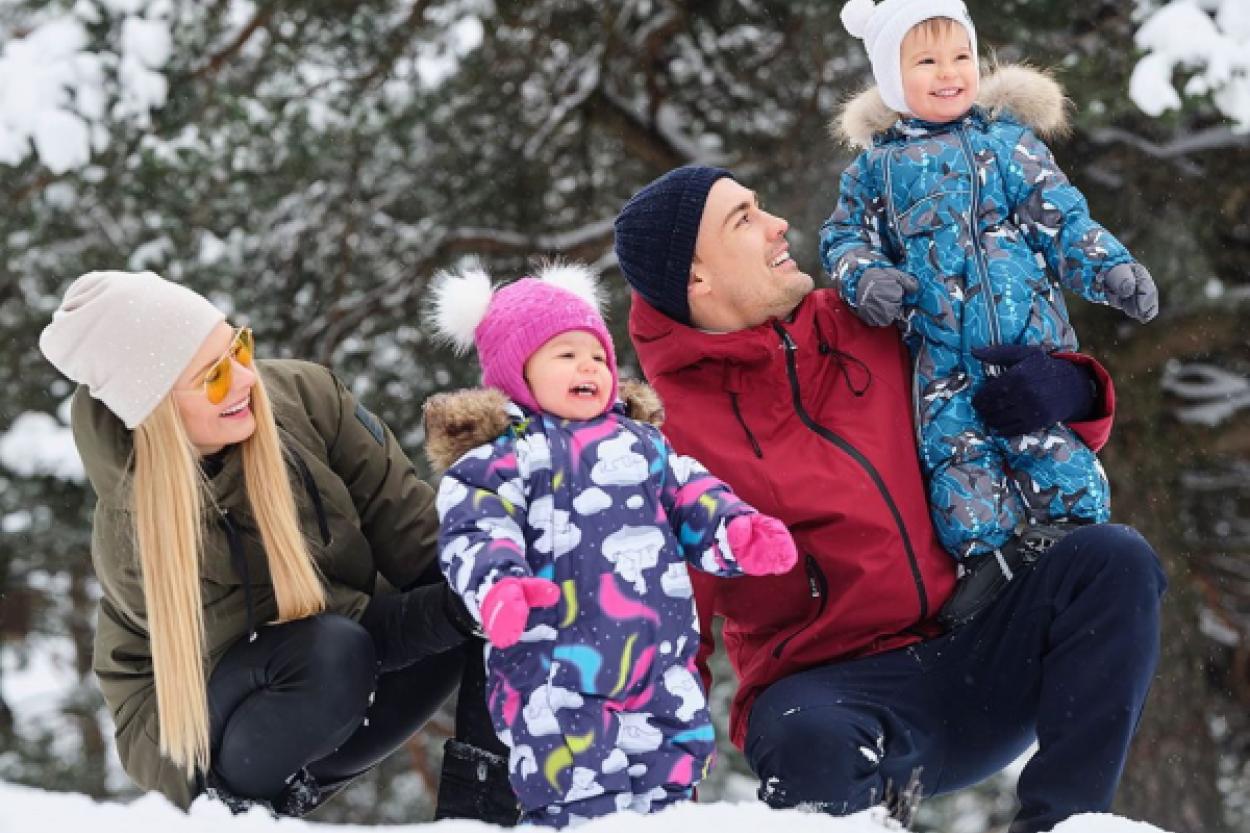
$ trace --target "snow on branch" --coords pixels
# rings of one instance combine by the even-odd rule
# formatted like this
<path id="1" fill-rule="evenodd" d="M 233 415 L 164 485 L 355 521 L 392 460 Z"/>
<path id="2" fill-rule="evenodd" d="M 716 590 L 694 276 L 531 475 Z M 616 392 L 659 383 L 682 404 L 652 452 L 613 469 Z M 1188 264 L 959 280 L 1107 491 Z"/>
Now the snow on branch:
<path id="1" fill-rule="evenodd" d="M 172 56 L 173 43 L 169 21 L 155 11 L 148 17 L 144 2 L 109 23 L 114 39 L 107 51 L 90 51 L 88 27 L 100 25 L 99 10 L 91 4 L 79 3 L 72 10 L 33 21 L 29 32 L 5 42 L 0 52 L 0 164 L 18 166 L 33 152 L 47 169 L 56 176 L 87 165 L 93 152 L 102 150 L 109 140 L 108 122 L 114 120 L 148 126 L 152 110 L 165 104 L 169 83 L 161 71 Z"/>
<path id="2" fill-rule="evenodd" d="M 1175 160 L 1190 154 L 1245 148 L 1250 147 L 1250 133 L 1240 133 L 1230 128 L 1214 128 L 1180 136 L 1176 139 L 1165 144 L 1159 144 L 1129 131 L 1118 128 L 1102 128 L 1091 131 L 1090 139 L 1099 144 L 1109 144 L 1117 142 L 1127 144 L 1156 159 Z"/>
<path id="3" fill-rule="evenodd" d="M 695 138 L 684 131 L 687 120 L 670 104 L 662 102 L 656 107 L 656 116 L 653 122 L 641 115 L 630 103 L 605 85 L 598 87 L 600 99 L 610 107 L 612 114 L 619 118 L 625 128 L 645 137 L 653 143 L 657 142 L 663 146 L 666 159 L 662 160 L 666 166 L 673 167 L 677 164 L 694 163 L 713 165 L 724 164 L 725 158 L 713 145 L 719 145 L 719 139 L 713 134 Z M 645 154 L 641 148 L 639 152 L 655 158 L 657 154 Z"/>
<path id="4" fill-rule="evenodd" d="M 566 70 L 559 85 L 561 89 L 572 87 L 568 94 L 554 104 L 542 126 L 527 140 L 523 149 L 524 158 L 533 159 L 551 134 L 566 119 L 569 114 L 583 105 L 598 86 L 601 78 L 600 62 L 603 52 L 603 44 L 598 44 Z"/>
<path id="5" fill-rule="evenodd" d="M 613 218 L 606 218 L 566 231 L 534 235 L 499 229 L 466 227 L 424 233 L 427 242 L 414 264 L 395 269 L 368 292 L 337 303 L 302 328 L 299 339 L 305 343 L 320 342 L 318 360 L 328 362 L 332 352 L 345 336 L 381 309 L 400 307 L 425 284 L 417 278 L 429 277 L 436 265 L 456 257 L 475 254 L 504 255 L 559 254 L 572 259 L 589 260 L 605 248 L 609 248 L 613 232 Z"/>
<path id="6" fill-rule="evenodd" d="M 657 11 L 653 11 L 649 14 L 643 13 L 639 15 L 643 20 L 642 24 L 634 34 L 632 38 L 635 49 L 652 55 L 656 50 L 655 43 L 667 37 L 680 28 L 682 21 L 675 9 L 666 6 Z"/>
<path id="7" fill-rule="evenodd" d="M 606 218 L 571 230 L 537 235 L 528 235 L 504 230 L 464 227 L 448 231 L 445 241 L 456 244 L 458 248 L 466 244 L 478 246 L 485 250 L 504 253 L 520 250 L 566 252 L 606 239 L 613 232 L 613 218 Z"/>
<path id="8" fill-rule="evenodd" d="M 83 466 L 72 437 L 69 427 L 50 414 L 39 412 L 25 412 L 18 415 L 7 431 L 0 433 L 0 465 L 24 478 L 44 475 L 70 481 L 81 481 L 85 479 Z"/>
<path id="9" fill-rule="evenodd" d="M 1209 364 L 1195 362 L 1185 363 L 1173 360 L 1166 364 L 1161 384 L 1164 390 L 1180 398 L 1195 403 L 1189 406 L 1177 408 L 1174 413 L 1182 422 L 1216 427 L 1242 409 L 1250 407 L 1250 379 Z"/>
<path id="10" fill-rule="evenodd" d="M 1245 0 L 1214 0 L 1210 12 L 1191 0 L 1173 0 L 1148 16 L 1136 34 L 1136 44 L 1147 54 L 1136 64 L 1130 79 L 1129 95 L 1143 112 L 1156 117 L 1169 110 L 1180 109 L 1183 97 L 1210 95 L 1215 106 L 1232 121 L 1237 132 L 1250 133 L 1250 11 Z M 1174 73 L 1181 69 L 1192 72 L 1182 91 L 1177 90 L 1173 82 Z"/>

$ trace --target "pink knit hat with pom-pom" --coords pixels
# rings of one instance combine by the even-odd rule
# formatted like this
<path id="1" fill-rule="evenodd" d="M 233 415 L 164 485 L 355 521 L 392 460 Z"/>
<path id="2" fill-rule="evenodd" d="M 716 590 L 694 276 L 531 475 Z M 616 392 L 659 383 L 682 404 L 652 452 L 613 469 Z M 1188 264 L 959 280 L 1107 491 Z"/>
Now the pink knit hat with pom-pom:
<path id="1" fill-rule="evenodd" d="M 612 339 L 599 312 L 600 301 L 597 282 L 591 270 L 580 264 L 553 264 L 540 269 L 536 276 L 523 278 L 496 290 L 489 275 L 476 263 L 459 272 L 441 272 L 434 278 L 429 319 L 437 333 L 461 354 L 475 346 L 483 372 L 482 384 L 501 390 L 513 401 L 535 411 L 540 409 L 524 377 L 524 364 L 542 345 L 559 334 L 573 330 L 585 330 L 598 338 L 606 353 L 613 385 L 607 402 L 616 402 L 618 385 L 616 359 Z"/>

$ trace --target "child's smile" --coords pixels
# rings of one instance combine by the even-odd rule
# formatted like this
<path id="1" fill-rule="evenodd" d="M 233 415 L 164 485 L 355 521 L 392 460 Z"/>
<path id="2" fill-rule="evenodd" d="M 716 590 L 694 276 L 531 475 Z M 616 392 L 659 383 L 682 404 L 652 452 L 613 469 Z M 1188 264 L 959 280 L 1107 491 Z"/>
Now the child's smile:
<path id="1" fill-rule="evenodd" d="M 935 30 L 924 26 L 912 28 L 901 44 L 901 63 L 903 87 L 907 105 L 911 114 L 925 121 L 942 123 L 953 121 L 963 116 L 974 104 L 979 88 L 979 71 L 966 30 L 952 21 Z"/>
<path id="2" fill-rule="evenodd" d="M 536 402 L 543 411 L 565 419 L 586 420 L 602 414 L 612 405 L 609 399 L 612 388 L 612 378 L 606 351 L 595 335 L 584 330 L 570 330 L 553 337 L 532 354 L 525 364 L 525 378 Z"/>

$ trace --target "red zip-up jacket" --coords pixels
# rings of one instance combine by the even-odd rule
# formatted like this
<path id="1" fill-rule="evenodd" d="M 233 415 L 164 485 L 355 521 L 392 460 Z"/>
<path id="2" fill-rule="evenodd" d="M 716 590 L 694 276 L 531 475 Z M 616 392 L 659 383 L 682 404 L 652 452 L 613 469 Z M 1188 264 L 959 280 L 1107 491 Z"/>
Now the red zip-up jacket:
<path id="1" fill-rule="evenodd" d="M 913 429 L 909 356 L 895 328 L 873 328 L 860 321 L 830 289 L 809 293 L 789 320 L 775 320 L 731 334 L 706 333 L 677 323 L 634 295 L 628 328 L 644 372 L 665 403 L 664 431 L 677 451 L 694 457 L 754 507 L 787 523 L 801 557 L 787 575 L 721 580 L 692 571 L 701 635 L 698 663 L 706 686 L 712 682 L 706 660 L 714 648 L 711 618 L 722 615 L 724 647 L 740 681 L 731 712 L 731 738 L 739 748 L 744 744 L 749 712 L 756 696 L 772 682 L 807 668 L 905 646 L 939 633 L 932 619 L 955 585 L 955 562 L 939 545 L 931 526 Z M 1086 356 L 1067 356 L 1091 367 L 1101 385 L 1101 417 L 1071 426 L 1094 451 L 1105 443 L 1112 423 L 1114 392 L 1106 371 Z"/>

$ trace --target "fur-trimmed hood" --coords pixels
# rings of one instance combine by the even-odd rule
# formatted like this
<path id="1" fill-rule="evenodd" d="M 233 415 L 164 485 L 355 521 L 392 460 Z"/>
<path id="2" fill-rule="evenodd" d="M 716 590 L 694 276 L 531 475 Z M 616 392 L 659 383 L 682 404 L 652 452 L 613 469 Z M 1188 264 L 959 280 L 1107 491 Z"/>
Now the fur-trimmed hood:
<path id="1" fill-rule="evenodd" d="M 992 120 L 1008 111 L 1014 119 L 1027 126 L 1045 140 L 1064 135 L 1069 129 L 1067 110 L 1069 105 L 1062 88 L 1049 73 L 1026 65 L 1002 65 L 982 76 L 977 105 L 984 109 Z M 885 105 L 876 86 L 872 86 L 847 101 L 830 125 L 830 133 L 838 141 L 859 149 L 872 148 L 874 137 L 888 130 L 900 119 L 900 115 Z"/>
<path id="2" fill-rule="evenodd" d="M 426 436 L 424 448 L 434 474 L 439 477 L 458 459 L 473 448 L 493 441 L 507 430 L 511 420 L 506 409 L 508 399 L 502 392 L 492 388 L 474 388 L 431 396 L 423 407 Z M 661 426 L 663 422 L 663 406 L 658 396 L 650 386 L 640 380 L 621 380 L 618 396 L 624 405 L 626 415 L 635 420 Z"/>

